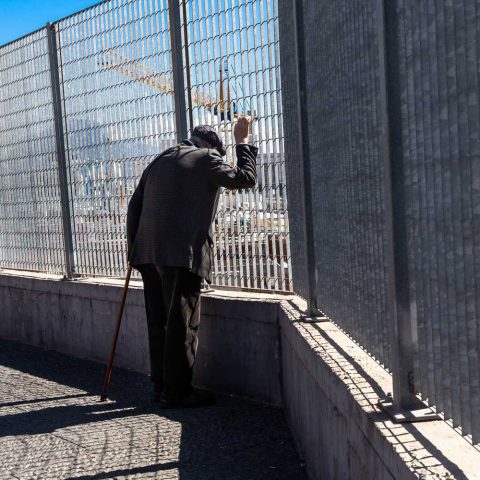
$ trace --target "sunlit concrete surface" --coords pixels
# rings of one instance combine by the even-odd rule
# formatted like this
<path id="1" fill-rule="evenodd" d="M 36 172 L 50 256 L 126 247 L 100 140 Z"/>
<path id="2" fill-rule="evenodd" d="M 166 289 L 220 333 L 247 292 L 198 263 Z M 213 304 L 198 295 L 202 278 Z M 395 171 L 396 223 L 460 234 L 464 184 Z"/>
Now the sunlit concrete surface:
<path id="1" fill-rule="evenodd" d="M 150 382 L 145 375 L 114 368 L 109 402 L 98 402 L 105 368 L 99 364 L 0 339 L 0 478 L 37 479 L 82 479 L 139 478 L 217 480 L 307 479 L 303 465 L 296 452 L 281 410 L 276 408 L 238 398 L 222 396 L 214 407 L 186 410 L 161 410 L 150 402 Z"/>

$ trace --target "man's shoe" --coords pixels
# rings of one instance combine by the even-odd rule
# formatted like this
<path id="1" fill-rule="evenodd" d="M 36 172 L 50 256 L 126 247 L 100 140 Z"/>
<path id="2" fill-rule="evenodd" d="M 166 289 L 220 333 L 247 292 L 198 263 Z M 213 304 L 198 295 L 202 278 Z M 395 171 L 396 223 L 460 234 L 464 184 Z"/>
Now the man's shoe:
<path id="1" fill-rule="evenodd" d="M 197 390 L 193 390 L 189 395 L 180 399 L 170 399 L 163 394 L 161 395 L 159 404 L 163 408 L 188 408 L 203 407 L 213 405 L 215 402 L 215 397 L 212 393 L 204 391 Z"/>

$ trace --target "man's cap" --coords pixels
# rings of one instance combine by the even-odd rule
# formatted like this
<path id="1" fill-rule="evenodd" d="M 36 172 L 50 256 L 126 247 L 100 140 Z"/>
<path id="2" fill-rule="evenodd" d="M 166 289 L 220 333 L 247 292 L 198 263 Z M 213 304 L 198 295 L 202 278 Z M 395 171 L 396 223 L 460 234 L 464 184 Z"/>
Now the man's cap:
<path id="1" fill-rule="evenodd" d="M 209 143 L 213 148 L 217 149 L 222 156 L 226 156 L 226 151 L 222 141 L 218 135 L 214 127 L 207 125 L 200 125 L 195 127 L 192 133 L 192 137 L 196 137 L 201 139 Z"/>

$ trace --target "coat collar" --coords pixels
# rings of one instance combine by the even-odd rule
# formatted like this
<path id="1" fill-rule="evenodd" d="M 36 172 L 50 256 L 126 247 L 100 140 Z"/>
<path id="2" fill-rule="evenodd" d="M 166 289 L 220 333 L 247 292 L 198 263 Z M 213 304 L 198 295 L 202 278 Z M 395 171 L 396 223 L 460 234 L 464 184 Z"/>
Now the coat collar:
<path id="1" fill-rule="evenodd" d="M 198 146 L 194 144 L 191 140 L 187 139 L 184 139 L 180 144 L 180 145 L 185 146 L 189 146 L 197 148 L 199 148 Z"/>

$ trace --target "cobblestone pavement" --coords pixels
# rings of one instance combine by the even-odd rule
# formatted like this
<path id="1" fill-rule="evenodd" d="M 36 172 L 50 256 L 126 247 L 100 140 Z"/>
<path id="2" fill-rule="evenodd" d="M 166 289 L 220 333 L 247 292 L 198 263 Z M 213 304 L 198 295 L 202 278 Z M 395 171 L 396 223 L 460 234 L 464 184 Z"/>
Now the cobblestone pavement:
<path id="1" fill-rule="evenodd" d="M 296 452 L 281 410 L 234 397 L 221 397 L 215 406 L 188 410 L 162 410 L 150 403 L 150 382 L 146 376 L 118 369 L 113 371 L 109 402 L 98 402 L 105 367 L 96 363 L 73 358 L 54 352 L 0 340 L 0 479 L 75 479 L 80 480 L 122 478 L 202 480 L 262 480 L 266 479 L 305 480 L 306 476 Z"/>

